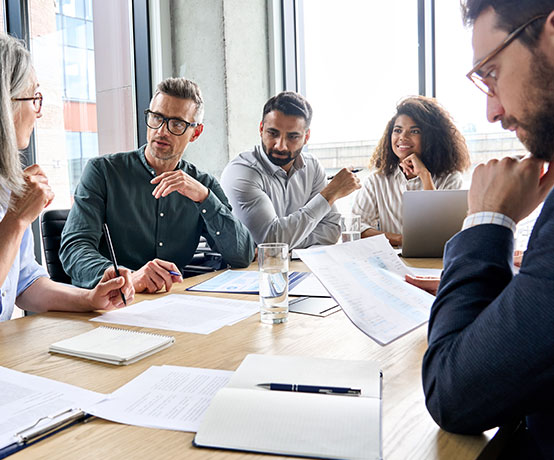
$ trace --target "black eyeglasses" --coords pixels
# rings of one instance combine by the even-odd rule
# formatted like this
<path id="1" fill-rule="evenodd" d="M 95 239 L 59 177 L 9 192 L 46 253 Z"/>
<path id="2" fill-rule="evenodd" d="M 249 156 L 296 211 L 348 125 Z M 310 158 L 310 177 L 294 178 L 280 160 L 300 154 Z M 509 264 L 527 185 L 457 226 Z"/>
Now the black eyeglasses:
<path id="1" fill-rule="evenodd" d="M 180 136 L 184 134 L 189 126 L 194 128 L 200 124 L 196 122 L 191 123 L 179 118 L 166 117 L 156 112 L 147 109 L 144 111 L 145 115 L 145 121 L 148 127 L 154 129 L 158 129 L 162 127 L 164 123 L 167 123 L 167 127 L 169 132 L 177 136 Z"/>
<path id="2" fill-rule="evenodd" d="M 33 105 L 36 113 L 40 113 L 42 106 L 43 100 L 43 96 L 40 92 L 36 92 L 34 96 L 33 97 L 17 98 L 12 98 L 13 101 L 33 101 Z"/>
<path id="3" fill-rule="evenodd" d="M 489 61 L 495 57 L 510 44 L 530 25 L 537 20 L 549 16 L 544 14 L 532 18 L 511 32 L 498 47 L 493 50 L 473 67 L 466 75 L 478 88 L 486 94 L 491 97 L 495 96 L 496 74 L 492 71 L 484 75 L 481 70 Z"/>

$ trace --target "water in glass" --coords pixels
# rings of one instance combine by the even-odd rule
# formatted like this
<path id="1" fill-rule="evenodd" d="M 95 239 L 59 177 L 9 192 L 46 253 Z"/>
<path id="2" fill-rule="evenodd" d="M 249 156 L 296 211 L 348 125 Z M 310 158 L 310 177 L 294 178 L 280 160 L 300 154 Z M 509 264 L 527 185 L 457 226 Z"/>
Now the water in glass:
<path id="1" fill-rule="evenodd" d="M 269 324 L 274 324 L 286 322 L 288 318 L 288 280 L 287 271 L 271 269 L 262 269 L 260 272 L 260 280 L 259 287 L 260 291 L 261 313 L 261 322 Z"/>

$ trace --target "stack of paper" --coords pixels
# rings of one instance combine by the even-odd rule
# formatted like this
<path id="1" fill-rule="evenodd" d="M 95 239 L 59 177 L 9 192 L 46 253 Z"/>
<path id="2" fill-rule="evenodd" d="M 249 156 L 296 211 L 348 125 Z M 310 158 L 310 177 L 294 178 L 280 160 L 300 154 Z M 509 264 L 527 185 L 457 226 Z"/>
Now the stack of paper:
<path id="1" fill-rule="evenodd" d="M 258 302 L 178 294 L 174 294 L 149 301 L 144 301 L 120 310 L 106 312 L 98 317 L 91 319 L 91 321 L 177 331 L 204 334 L 209 334 L 226 325 L 232 325 L 258 312 L 259 308 Z"/>
<path id="2" fill-rule="evenodd" d="M 34 438 L 29 444 L 40 438 L 42 432 L 54 431 L 67 426 L 67 421 L 84 419 L 87 413 L 109 420 L 122 423 L 155 428 L 188 431 L 196 431 L 214 395 L 228 383 L 233 371 L 173 366 L 153 366 L 108 396 L 52 380 L 0 367 L 0 385 L 5 397 L 0 399 L 0 459 L 26 446 L 26 438 Z"/>
<path id="3" fill-rule="evenodd" d="M 31 375 L 0 367 L 0 386 L 2 393 L 0 400 L 0 450 L 15 443 L 16 445 L 22 442 L 22 436 L 52 427 L 73 414 L 105 398 L 105 395 L 37 376 Z"/>

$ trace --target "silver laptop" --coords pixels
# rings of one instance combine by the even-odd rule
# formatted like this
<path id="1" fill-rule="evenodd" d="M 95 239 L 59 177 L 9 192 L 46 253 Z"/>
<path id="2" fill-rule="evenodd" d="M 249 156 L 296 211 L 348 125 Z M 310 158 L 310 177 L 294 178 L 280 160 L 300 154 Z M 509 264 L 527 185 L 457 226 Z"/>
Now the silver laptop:
<path id="1" fill-rule="evenodd" d="M 408 191 L 403 194 L 403 234 L 402 257 L 442 257 L 445 243 L 456 233 L 461 230 L 463 221 L 467 214 L 467 190 L 436 190 L 432 191 Z"/>

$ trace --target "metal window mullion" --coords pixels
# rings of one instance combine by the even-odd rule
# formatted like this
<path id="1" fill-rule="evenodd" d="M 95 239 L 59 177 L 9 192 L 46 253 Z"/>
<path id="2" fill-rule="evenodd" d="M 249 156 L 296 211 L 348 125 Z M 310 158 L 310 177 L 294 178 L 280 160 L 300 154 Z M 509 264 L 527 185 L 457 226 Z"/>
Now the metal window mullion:
<path id="1" fill-rule="evenodd" d="M 419 87 L 418 94 L 425 95 L 426 91 L 426 58 L 425 35 L 425 0 L 418 0 L 417 12 L 418 11 L 417 17 L 418 25 L 418 79 Z"/>
<path id="2" fill-rule="evenodd" d="M 132 2 L 133 34 L 134 50 L 136 105 L 136 113 L 138 144 L 139 146 L 146 143 L 146 127 L 139 115 L 144 109 L 148 107 L 152 96 L 152 86 L 150 44 L 150 33 L 148 7 L 148 0 L 135 0 Z"/>
<path id="3" fill-rule="evenodd" d="M 436 96 L 436 81 L 435 26 L 435 0 L 418 0 L 418 66 L 419 94 L 434 97 Z"/>
<path id="4" fill-rule="evenodd" d="M 283 41 L 283 78 L 285 90 L 298 91 L 298 76 L 297 37 L 298 36 L 297 23 L 296 0 L 282 0 L 282 19 Z"/>

